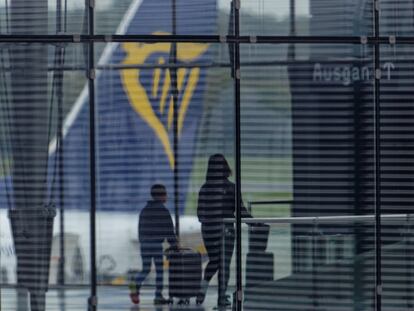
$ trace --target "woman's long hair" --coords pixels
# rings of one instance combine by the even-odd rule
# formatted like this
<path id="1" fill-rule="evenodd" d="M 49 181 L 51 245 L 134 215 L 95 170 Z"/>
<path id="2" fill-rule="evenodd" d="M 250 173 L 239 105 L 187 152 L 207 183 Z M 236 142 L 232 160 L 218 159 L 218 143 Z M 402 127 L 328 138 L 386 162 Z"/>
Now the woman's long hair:
<path id="1" fill-rule="evenodd" d="M 208 163 L 206 178 L 206 181 L 219 180 L 224 180 L 231 176 L 232 172 L 225 157 L 221 154 L 215 154 L 211 156 L 210 157 Z"/>

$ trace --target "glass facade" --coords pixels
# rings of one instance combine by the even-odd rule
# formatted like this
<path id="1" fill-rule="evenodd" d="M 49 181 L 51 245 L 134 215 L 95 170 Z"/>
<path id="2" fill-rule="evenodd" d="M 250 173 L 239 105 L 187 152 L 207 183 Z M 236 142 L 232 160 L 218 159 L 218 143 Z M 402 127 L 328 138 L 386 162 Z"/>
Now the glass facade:
<path id="1" fill-rule="evenodd" d="M 412 0 L 117 0 L 96 1 L 0 0 L 0 310 L 69 310 L 227 310 L 365 310 L 411 310 L 414 306 L 414 278 L 412 225 L 414 138 L 413 44 L 414 6 Z"/>

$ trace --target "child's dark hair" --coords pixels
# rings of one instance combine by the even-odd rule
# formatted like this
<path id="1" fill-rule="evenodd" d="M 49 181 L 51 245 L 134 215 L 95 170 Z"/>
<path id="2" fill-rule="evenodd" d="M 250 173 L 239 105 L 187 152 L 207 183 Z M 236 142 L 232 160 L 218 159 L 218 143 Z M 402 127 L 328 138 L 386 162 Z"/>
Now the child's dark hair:
<path id="1" fill-rule="evenodd" d="M 165 186 L 161 184 L 154 184 L 151 188 L 151 195 L 154 200 L 158 200 L 160 199 L 167 194 L 167 192 Z"/>

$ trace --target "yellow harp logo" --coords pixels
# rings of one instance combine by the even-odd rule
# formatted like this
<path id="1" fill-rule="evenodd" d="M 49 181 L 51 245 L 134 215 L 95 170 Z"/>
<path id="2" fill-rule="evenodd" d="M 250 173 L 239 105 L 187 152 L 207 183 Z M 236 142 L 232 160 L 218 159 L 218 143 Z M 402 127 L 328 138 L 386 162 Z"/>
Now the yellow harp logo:
<path id="1" fill-rule="evenodd" d="M 151 65 L 161 65 L 151 69 L 152 81 L 152 85 L 147 89 L 141 84 L 140 80 L 143 74 L 143 69 L 122 69 L 120 72 L 123 86 L 132 107 L 138 114 L 153 130 L 162 144 L 169 161 L 170 167 L 174 169 L 174 157 L 168 133 L 172 126 L 173 121 L 174 109 L 171 85 L 170 69 L 161 67 L 167 63 L 172 44 L 170 43 L 124 43 L 122 46 L 126 54 L 123 65 L 142 65 L 147 64 L 150 57 L 153 59 Z M 200 67 L 187 67 L 177 69 L 177 84 L 180 102 L 177 103 L 178 110 L 177 114 L 178 118 L 177 122 L 178 126 L 178 137 L 182 136 L 181 135 L 187 110 L 199 80 L 200 71 Z M 208 48 L 208 44 L 184 43 L 177 43 L 177 59 L 178 63 L 190 63 L 204 54 Z M 154 109 L 151 101 L 158 103 L 158 115 Z M 157 115 L 166 116 L 165 125 Z M 145 74 L 147 75 L 150 70 L 146 69 Z"/>

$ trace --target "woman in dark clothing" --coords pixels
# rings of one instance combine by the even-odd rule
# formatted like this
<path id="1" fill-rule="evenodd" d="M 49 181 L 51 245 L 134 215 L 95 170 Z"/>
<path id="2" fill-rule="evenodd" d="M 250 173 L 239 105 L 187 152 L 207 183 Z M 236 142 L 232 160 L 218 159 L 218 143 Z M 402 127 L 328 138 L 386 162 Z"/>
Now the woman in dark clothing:
<path id="1" fill-rule="evenodd" d="M 201 226 L 203 240 L 209 257 L 209 261 L 205 269 L 200 293 L 196 300 L 199 303 L 203 302 L 210 281 L 218 270 L 218 306 L 223 307 L 231 304 L 226 293 L 230 272 L 229 270 L 234 247 L 235 235 L 234 223 L 224 223 L 222 219 L 229 218 L 235 218 L 235 185 L 228 178 L 231 174 L 231 170 L 225 158 L 222 154 L 214 154 L 209 159 L 206 177 L 206 181 L 201 188 L 199 193 L 197 213 Z M 242 206 L 242 217 L 251 217 L 243 205 Z"/>

